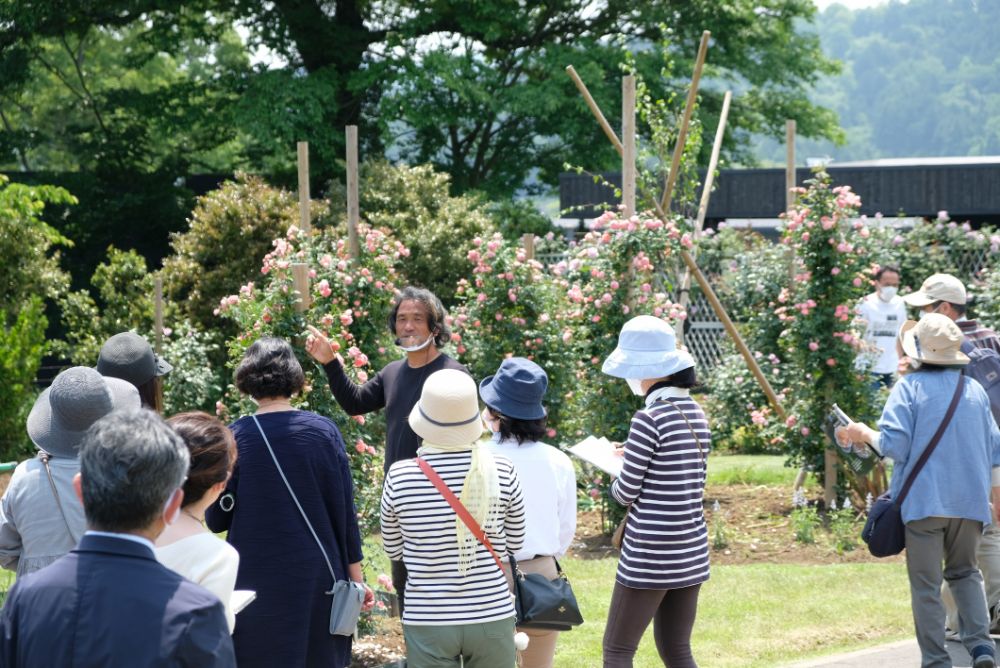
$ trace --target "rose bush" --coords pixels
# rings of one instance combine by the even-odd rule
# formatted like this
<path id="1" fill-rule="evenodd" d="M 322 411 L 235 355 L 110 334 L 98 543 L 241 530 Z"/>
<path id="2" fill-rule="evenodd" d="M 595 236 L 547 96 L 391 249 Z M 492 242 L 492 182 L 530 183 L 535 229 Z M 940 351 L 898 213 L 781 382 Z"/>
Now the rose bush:
<path id="1" fill-rule="evenodd" d="M 307 383 L 297 405 L 333 419 L 340 428 L 351 463 L 357 508 L 364 531 L 377 528 L 383 457 L 380 447 L 384 442 L 385 431 L 382 413 L 350 417 L 343 412 L 330 393 L 324 371 L 306 355 L 302 346 L 308 323 L 327 333 L 342 356 L 349 378 L 362 383 L 398 355 L 384 320 L 396 288 L 397 274 L 395 266 L 409 251 L 386 230 L 360 225 L 361 253 L 358 259 L 349 258 L 346 240 L 327 232 L 306 233 L 294 227 L 272 242 L 273 250 L 263 258 L 260 279 L 243 285 L 238 293 L 223 297 L 215 311 L 236 324 L 240 333 L 228 342 L 229 366 L 235 367 L 249 346 L 261 336 L 277 336 L 291 341 L 306 373 Z M 253 411 L 253 405 L 230 384 L 217 410 L 230 420 Z M 300 300 L 293 283 L 292 263 L 305 263 L 309 268 L 311 305 L 302 313 L 295 309 Z"/>

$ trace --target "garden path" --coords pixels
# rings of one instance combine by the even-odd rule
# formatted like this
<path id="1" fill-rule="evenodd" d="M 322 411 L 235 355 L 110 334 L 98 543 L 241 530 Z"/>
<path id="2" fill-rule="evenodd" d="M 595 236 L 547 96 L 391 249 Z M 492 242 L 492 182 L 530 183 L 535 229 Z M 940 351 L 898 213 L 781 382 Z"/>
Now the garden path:
<path id="1" fill-rule="evenodd" d="M 881 668 L 909 668 L 920 664 L 920 652 L 915 639 L 907 639 L 857 651 L 824 657 L 803 662 L 790 663 L 784 668 L 870 668 L 875 665 Z M 946 642 L 953 664 L 957 668 L 968 668 L 971 664 L 971 658 L 959 642 Z"/>

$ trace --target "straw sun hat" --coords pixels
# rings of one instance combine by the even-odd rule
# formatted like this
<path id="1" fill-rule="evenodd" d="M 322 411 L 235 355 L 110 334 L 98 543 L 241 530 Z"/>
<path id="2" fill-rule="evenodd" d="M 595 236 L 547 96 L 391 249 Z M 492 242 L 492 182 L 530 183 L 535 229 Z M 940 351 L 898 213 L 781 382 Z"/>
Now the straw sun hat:
<path id="1" fill-rule="evenodd" d="M 960 349 L 964 337 L 958 326 L 949 317 L 936 313 L 924 315 L 919 321 L 907 321 L 901 327 L 899 336 L 904 353 L 912 359 L 924 363 L 945 366 L 956 366 L 969 364 L 969 358 Z"/>
<path id="2" fill-rule="evenodd" d="M 419 400 L 410 413 L 409 423 L 414 432 L 427 443 L 444 446 L 458 446 L 472 444 L 481 437 L 483 429 L 480 414 L 476 383 L 467 373 L 456 369 L 443 369 L 432 374 L 425 380 Z"/>

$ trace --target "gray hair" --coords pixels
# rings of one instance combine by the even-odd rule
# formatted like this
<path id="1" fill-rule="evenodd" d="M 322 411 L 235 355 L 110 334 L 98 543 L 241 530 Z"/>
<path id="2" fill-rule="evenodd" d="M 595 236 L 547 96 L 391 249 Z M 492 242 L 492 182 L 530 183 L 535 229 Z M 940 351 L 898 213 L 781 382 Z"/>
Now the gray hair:
<path id="1" fill-rule="evenodd" d="M 98 420 L 88 431 L 81 446 L 79 454 L 84 509 L 89 528 L 122 533 L 146 529 L 159 517 L 172 493 L 183 485 L 189 466 L 189 452 L 182 439 L 154 411 L 144 409 L 136 411 L 115 411 Z"/>

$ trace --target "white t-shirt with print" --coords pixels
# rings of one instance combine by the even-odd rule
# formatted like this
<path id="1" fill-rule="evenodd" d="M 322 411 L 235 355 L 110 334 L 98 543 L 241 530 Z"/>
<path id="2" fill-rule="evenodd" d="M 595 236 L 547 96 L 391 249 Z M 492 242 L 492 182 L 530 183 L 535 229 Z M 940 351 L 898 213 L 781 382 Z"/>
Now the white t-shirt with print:
<path id="1" fill-rule="evenodd" d="M 858 357 L 856 365 L 859 369 L 868 369 L 873 373 L 893 373 L 897 370 L 898 360 L 895 343 L 900 328 L 907 318 L 905 304 L 900 297 L 895 296 L 888 302 L 882 300 L 876 292 L 864 298 L 859 305 L 857 311 L 859 315 L 866 323 L 864 338 L 866 342 L 875 347 L 876 351 L 863 353 Z"/>

